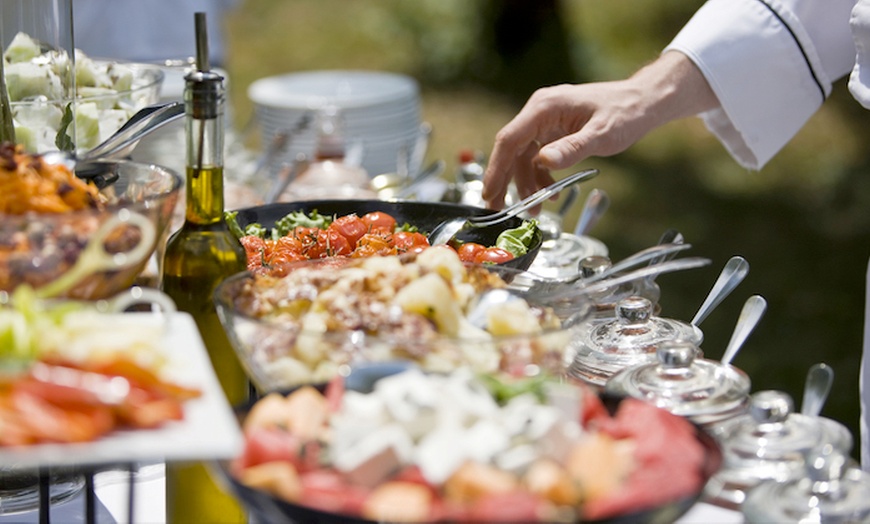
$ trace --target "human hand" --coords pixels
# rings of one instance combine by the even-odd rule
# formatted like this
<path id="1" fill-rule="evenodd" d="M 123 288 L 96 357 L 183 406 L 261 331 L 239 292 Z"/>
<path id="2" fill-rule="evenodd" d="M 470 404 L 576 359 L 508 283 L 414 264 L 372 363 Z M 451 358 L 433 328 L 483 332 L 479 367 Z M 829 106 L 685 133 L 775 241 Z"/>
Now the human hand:
<path id="1" fill-rule="evenodd" d="M 619 81 L 547 87 L 536 91 L 517 115 L 498 132 L 484 177 L 484 199 L 492 209 L 502 209 L 509 181 L 514 180 L 520 199 L 555 181 L 550 171 L 567 168 L 591 156 L 609 156 L 622 152 L 653 129 L 671 120 L 712 108 L 718 103 L 705 79 L 690 60 L 679 52 L 669 52 L 628 79 Z"/>

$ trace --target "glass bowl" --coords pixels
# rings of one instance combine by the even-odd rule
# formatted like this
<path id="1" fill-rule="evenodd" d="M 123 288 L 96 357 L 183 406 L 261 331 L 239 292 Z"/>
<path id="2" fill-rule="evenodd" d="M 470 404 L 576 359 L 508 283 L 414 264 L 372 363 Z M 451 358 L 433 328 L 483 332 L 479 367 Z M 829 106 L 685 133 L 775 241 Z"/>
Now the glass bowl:
<path id="1" fill-rule="evenodd" d="M 75 122 L 68 130 L 75 129 L 75 147 L 79 152 L 93 148 L 119 129 L 136 111 L 159 102 L 164 73 L 160 66 L 142 63 L 92 59 L 77 51 L 75 67 L 76 89 L 74 110 Z M 61 87 L 63 77 L 54 61 L 64 60 L 47 52 L 29 59 L 6 64 L 6 77 L 17 142 L 23 144 L 29 152 L 43 152 L 67 148 L 59 146 L 58 135 L 65 127 L 65 113 L 71 101 Z"/>
<path id="2" fill-rule="evenodd" d="M 177 173 L 159 166 L 124 161 L 99 165 L 103 179 L 115 180 L 99 192 L 108 199 L 104 209 L 85 209 L 63 213 L 36 212 L 30 211 L 23 214 L 0 214 L 0 291 L 11 292 L 19 285 L 27 284 L 45 296 L 93 300 L 109 297 L 131 286 L 157 247 L 163 242 L 182 181 Z M 97 269 L 94 256 L 101 264 Z"/>
<path id="3" fill-rule="evenodd" d="M 510 289 L 510 282 L 524 271 L 494 265 L 490 266 L 463 265 L 449 247 L 432 247 L 416 255 L 354 259 L 325 259 L 300 262 L 289 266 L 285 277 L 243 272 L 224 281 L 215 292 L 216 309 L 226 332 L 255 386 L 261 391 L 276 391 L 306 383 L 326 382 L 347 366 L 362 362 L 408 360 L 428 371 L 448 371 L 464 364 L 479 372 L 501 372 L 516 376 L 527 376 L 542 371 L 561 376 L 567 367 L 569 341 L 590 311 L 579 303 L 572 313 L 558 316 L 543 303 L 530 304 L 523 299 L 491 309 L 485 329 L 472 326 L 474 305 L 485 290 L 500 287 Z"/>

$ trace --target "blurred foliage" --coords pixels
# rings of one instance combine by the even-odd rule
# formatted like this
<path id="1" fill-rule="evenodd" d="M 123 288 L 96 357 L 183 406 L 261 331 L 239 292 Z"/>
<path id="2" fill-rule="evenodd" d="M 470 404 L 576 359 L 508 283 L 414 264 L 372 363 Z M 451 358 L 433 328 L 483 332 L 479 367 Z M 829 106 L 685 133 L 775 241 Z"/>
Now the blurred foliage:
<path id="1" fill-rule="evenodd" d="M 614 204 L 592 233 L 606 242 L 615 260 L 655 243 L 667 228 L 678 228 L 693 246 L 691 253 L 713 259 L 709 268 L 661 277 L 663 316 L 687 320 L 694 315 L 728 258 L 739 253 L 751 263 L 750 275 L 704 323 L 706 356 L 720 358 L 746 297 L 758 293 L 768 300 L 768 312 L 733 363 L 751 376 L 754 390 L 780 388 L 801 402 L 805 373 L 815 362 L 826 362 L 835 370 L 836 380 L 824 414 L 847 424 L 858 435 L 858 376 L 863 326 L 865 273 L 870 252 L 870 158 L 864 145 L 870 137 L 870 116 L 853 101 L 840 80 L 831 98 L 779 155 L 758 173 L 740 168 L 697 118 L 665 125 L 617 157 L 589 160 L 583 167 L 598 167 L 603 174 L 590 183 L 608 192 Z M 449 178 L 459 149 L 470 148 L 488 153 L 495 133 L 519 110 L 526 96 L 539 84 L 621 79 L 655 58 L 703 1 L 635 0 L 631 2 L 562 1 L 539 18 L 528 17 L 529 26 L 497 31 L 500 14 L 523 3 L 494 0 L 293 0 L 245 0 L 227 22 L 231 98 L 240 127 L 250 124 L 251 105 L 244 90 L 256 78 L 312 69 L 377 69 L 409 74 L 421 83 L 423 117 L 435 128 L 428 156 L 447 160 Z M 511 49 L 512 30 L 524 45 Z M 568 215 L 567 226 L 572 228 L 580 210 Z"/>

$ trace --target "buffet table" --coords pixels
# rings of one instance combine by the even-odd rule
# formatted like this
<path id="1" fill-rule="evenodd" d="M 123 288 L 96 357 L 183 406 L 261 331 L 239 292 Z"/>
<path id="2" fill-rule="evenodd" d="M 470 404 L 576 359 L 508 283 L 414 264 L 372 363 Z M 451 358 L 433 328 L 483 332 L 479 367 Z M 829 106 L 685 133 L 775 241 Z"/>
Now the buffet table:
<path id="1" fill-rule="evenodd" d="M 138 474 L 134 483 L 134 497 L 133 516 L 134 522 L 152 524 L 165 523 L 164 476 L 162 465 L 157 464 L 145 466 Z M 94 481 L 97 498 L 96 511 L 96 522 L 100 524 L 129 522 L 128 505 L 130 487 L 125 474 L 119 471 L 111 471 L 97 474 Z M 698 503 L 685 515 L 676 521 L 679 524 L 738 524 L 744 522 L 740 513 L 704 503 Z M 86 522 L 84 514 L 85 497 L 83 493 L 76 498 L 52 508 L 49 522 L 63 523 Z M 13 523 L 40 523 L 39 513 L 35 511 L 30 513 L 4 516 L 0 516 L 0 524 Z"/>

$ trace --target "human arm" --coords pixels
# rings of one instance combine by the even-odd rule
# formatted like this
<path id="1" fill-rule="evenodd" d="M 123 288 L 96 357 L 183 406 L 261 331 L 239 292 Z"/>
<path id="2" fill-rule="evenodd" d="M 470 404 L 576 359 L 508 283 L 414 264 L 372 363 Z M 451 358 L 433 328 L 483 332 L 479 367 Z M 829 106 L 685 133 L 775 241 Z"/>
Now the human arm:
<path id="1" fill-rule="evenodd" d="M 681 52 L 667 52 L 625 80 L 574 85 L 560 85 L 537 90 L 514 119 L 501 129 L 497 135 L 484 178 L 484 198 L 491 208 L 502 208 L 507 187 L 512 178 L 515 182 L 519 195 L 523 197 L 552 182 L 550 171 L 567 168 L 591 156 L 609 156 L 622 152 L 650 131 L 670 121 L 712 109 L 719 103 L 699 69 Z"/>
<path id="2" fill-rule="evenodd" d="M 676 118 L 698 114 L 741 166 L 758 170 L 791 139 L 830 94 L 832 82 L 848 73 L 856 56 L 849 29 L 849 14 L 856 0 L 708 0 L 681 31 L 659 59 L 626 81 L 548 88 L 535 93 L 520 113 L 497 136 L 485 180 L 488 205 L 500 208 L 506 186 L 513 178 L 521 195 L 552 180 L 548 170 L 567 167 L 590 156 L 604 156 L 621 152 L 654 128 Z M 570 138 L 577 132 L 582 139 L 562 164 L 548 163 L 546 144 L 562 137 Z M 671 77 L 676 95 L 658 91 L 658 84 L 637 82 L 647 73 L 663 74 L 666 82 Z M 682 69 L 668 70 L 665 58 L 682 54 L 680 60 L 696 65 L 695 70 L 682 63 Z M 560 99 L 547 100 L 547 90 L 559 90 Z M 698 87 L 708 90 L 698 106 Z M 712 92 L 715 101 L 711 106 L 702 102 Z M 646 115 L 636 111 L 642 107 L 653 113 Z M 636 110 L 626 114 L 622 106 Z M 631 103 L 640 99 L 640 106 Z"/>

